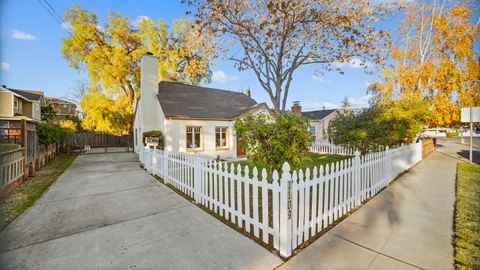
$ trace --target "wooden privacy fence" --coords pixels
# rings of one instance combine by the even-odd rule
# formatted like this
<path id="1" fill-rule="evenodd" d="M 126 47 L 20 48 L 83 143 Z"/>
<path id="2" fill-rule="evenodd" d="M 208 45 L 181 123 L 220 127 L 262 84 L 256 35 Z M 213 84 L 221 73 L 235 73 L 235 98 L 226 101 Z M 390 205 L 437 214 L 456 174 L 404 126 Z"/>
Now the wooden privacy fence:
<path id="1" fill-rule="evenodd" d="M 81 154 L 103 153 L 124 152 L 133 152 L 133 135 L 118 135 L 110 134 L 102 132 L 79 132 L 77 133 L 73 133 L 68 135 L 66 142 L 69 148 L 69 151 L 78 152 Z"/>
<path id="2" fill-rule="evenodd" d="M 140 149 L 139 158 L 145 169 L 152 174 L 163 178 L 166 184 L 170 184 L 180 191 L 194 199 L 196 203 L 204 206 L 241 228 L 275 249 L 284 257 L 289 257 L 294 249 L 320 232 L 330 224 L 353 209 L 388 185 L 396 176 L 411 167 L 422 159 L 422 151 L 421 142 L 360 156 L 358 152 L 350 159 L 311 169 L 291 171 L 288 162 L 283 165 L 281 174 L 276 171 L 269 175 L 264 168 L 261 172 L 254 168 L 251 172 L 248 166 L 243 167 L 223 162 L 212 161 L 202 157 L 180 153 L 172 153 L 156 149 Z"/>
<path id="3" fill-rule="evenodd" d="M 352 148 L 348 147 L 338 146 L 332 143 L 331 143 L 327 140 L 318 140 L 314 142 L 310 148 L 310 151 L 314 153 L 325 154 L 329 154 L 348 155 L 353 155 L 356 151 Z"/>
<path id="4" fill-rule="evenodd" d="M 23 148 L 13 150 L 0 153 L 0 185 L 1 183 L 0 189 L 2 189 L 11 183 L 23 177 L 24 173 L 25 161 L 23 154 Z"/>

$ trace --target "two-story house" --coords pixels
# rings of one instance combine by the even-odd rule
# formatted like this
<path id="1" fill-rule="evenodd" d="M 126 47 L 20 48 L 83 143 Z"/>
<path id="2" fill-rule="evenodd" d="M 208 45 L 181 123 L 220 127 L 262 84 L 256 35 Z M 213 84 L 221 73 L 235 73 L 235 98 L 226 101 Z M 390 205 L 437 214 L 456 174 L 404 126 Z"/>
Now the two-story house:
<path id="1" fill-rule="evenodd" d="M 37 122 L 41 121 L 41 106 L 43 106 L 45 102 L 43 91 L 23 90 L 8 88 L 4 86 L 0 86 L 0 141 L 9 141 L 13 139 L 16 140 L 20 135 L 21 121 L 24 120 L 31 122 Z"/>
<path id="2" fill-rule="evenodd" d="M 74 118 L 78 118 L 77 105 L 74 103 L 70 101 L 64 99 L 51 97 L 46 97 L 47 102 L 51 103 L 56 113 L 55 121 L 56 120 L 61 120 Z"/>

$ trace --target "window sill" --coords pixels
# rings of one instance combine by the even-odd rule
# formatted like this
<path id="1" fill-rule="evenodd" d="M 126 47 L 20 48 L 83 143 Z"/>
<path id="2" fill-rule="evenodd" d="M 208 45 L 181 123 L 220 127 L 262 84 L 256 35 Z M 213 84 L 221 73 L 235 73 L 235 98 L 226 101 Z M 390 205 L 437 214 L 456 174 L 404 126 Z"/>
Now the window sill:
<path id="1" fill-rule="evenodd" d="M 215 150 L 230 150 L 230 147 L 216 147 Z"/>
<path id="2" fill-rule="evenodd" d="M 203 148 L 188 149 L 187 147 L 186 151 L 189 152 L 200 152 L 204 151 Z"/>

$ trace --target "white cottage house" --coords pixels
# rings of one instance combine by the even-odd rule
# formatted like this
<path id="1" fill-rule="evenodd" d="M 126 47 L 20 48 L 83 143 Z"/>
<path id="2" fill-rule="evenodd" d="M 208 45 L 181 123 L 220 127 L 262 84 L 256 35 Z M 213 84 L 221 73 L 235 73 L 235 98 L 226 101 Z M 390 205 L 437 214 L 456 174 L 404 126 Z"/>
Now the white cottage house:
<path id="1" fill-rule="evenodd" d="M 160 130 L 164 136 L 165 149 L 170 152 L 195 153 L 213 157 L 230 158 L 235 158 L 244 154 L 238 146 L 238 142 L 233 129 L 234 120 L 248 113 L 269 113 L 265 103 L 259 103 L 242 93 L 166 81 L 158 82 L 158 59 L 152 55 L 148 54 L 142 57 L 141 64 L 140 90 L 141 94 L 137 104 L 134 122 L 134 138 L 135 152 L 145 144 L 142 140 L 143 132 L 153 130 Z"/>
<path id="2" fill-rule="evenodd" d="M 339 115 L 338 109 L 327 109 L 323 108 L 322 110 L 308 111 L 303 112 L 299 102 L 295 101 L 291 109 L 293 112 L 302 115 L 310 120 L 310 124 L 309 131 L 312 137 L 312 141 L 314 142 L 328 139 L 328 133 L 327 133 L 329 125 L 332 120 Z"/>

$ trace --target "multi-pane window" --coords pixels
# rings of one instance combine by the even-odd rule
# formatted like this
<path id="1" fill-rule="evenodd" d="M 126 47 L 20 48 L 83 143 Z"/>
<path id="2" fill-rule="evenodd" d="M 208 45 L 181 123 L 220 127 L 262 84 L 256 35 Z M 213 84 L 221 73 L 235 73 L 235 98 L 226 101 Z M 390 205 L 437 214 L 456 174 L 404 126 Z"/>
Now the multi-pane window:
<path id="1" fill-rule="evenodd" d="M 309 128 L 309 132 L 311 136 L 312 143 L 315 143 L 316 139 L 316 127 L 314 126 L 310 126 Z"/>
<path id="2" fill-rule="evenodd" d="M 223 148 L 227 147 L 227 127 L 216 127 L 215 134 L 215 143 L 217 148 Z"/>
<path id="3" fill-rule="evenodd" d="M 201 147 L 201 127 L 194 127 L 188 126 L 186 129 L 186 133 L 187 149 L 200 149 Z"/>
<path id="4" fill-rule="evenodd" d="M 16 97 L 14 97 L 14 113 L 22 114 L 23 113 L 22 102 L 21 100 Z"/>

